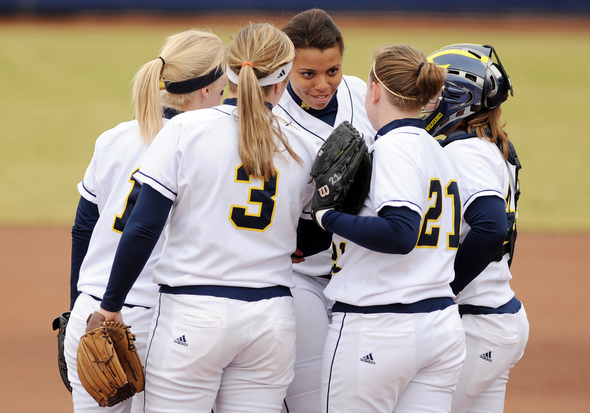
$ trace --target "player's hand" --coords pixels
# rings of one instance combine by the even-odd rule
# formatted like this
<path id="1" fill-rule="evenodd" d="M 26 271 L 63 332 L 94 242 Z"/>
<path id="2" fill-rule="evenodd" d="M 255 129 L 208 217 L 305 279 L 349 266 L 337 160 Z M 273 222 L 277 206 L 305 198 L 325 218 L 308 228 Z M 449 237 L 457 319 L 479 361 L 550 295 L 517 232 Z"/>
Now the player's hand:
<path id="1" fill-rule="evenodd" d="M 294 253 L 291 256 L 292 263 L 300 263 L 305 261 L 305 259 L 303 256 L 302 252 L 298 249 L 296 249 Z"/>
<path id="2" fill-rule="evenodd" d="M 118 322 L 123 323 L 123 320 L 121 312 L 111 312 L 101 308 L 89 316 L 87 323 L 86 332 L 92 331 L 97 328 L 105 321 L 114 321 Z"/>

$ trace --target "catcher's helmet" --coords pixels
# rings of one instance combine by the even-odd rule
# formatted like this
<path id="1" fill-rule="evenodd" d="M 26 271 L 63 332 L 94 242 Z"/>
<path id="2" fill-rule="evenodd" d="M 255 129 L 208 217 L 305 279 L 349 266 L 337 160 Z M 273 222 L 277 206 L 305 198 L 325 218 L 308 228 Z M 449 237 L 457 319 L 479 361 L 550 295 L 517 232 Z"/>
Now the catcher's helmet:
<path id="1" fill-rule="evenodd" d="M 453 44 L 445 47 L 431 54 L 427 60 L 446 69 L 447 73 L 440 104 L 426 118 L 427 131 L 433 136 L 444 133 L 462 119 L 478 112 L 483 109 L 494 109 L 507 100 L 509 91 L 513 96 L 513 90 L 510 80 L 493 47 L 488 45 L 466 44 Z"/>

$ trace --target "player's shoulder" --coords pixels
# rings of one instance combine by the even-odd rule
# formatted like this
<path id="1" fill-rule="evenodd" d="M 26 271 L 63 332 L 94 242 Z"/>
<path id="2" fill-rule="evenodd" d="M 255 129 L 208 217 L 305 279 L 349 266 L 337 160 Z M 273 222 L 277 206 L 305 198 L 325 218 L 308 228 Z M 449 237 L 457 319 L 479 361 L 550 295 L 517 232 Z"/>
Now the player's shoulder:
<path id="1" fill-rule="evenodd" d="M 500 158 L 501 154 L 496 144 L 495 144 L 487 139 L 475 136 L 468 138 L 455 140 L 443 146 L 446 153 L 459 158 L 467 156 L 481 158 Z"/>
<path id="2" fill-rule="evenodd" d="M 133 132 L 139 129 L 138 121 L 134 120 L 126 121 L 120 123 L 112 128 L 107 130 L 100 134 L 99 139 L 107 139 L 113 136 L 122 135 L 130 132 L 131 131 Z"/>
<path id="3" fill-rule="evenodd" d="M 444 157 L 444 152 L 441 146 L 422 128 L 415 126 L 407 125 L 398 127 L 379 136 L 371 147 L 373 151 L 379 150 L 397 153 L 404 153 L 408 154 L 413 153 L 417 157 L 422 157 L 424 153 L 435 151 L 440 152 Z"/>
<path id="4" fill-rule="evenodd" d="M 96 140 L 96 148 L 103 148 L 113 146 L 121 146 L 125 143 L 131 141 L 140 141 L 139 128 L 139 123 L 135 120 L 122 122 L 110 129 L 103 132 Z"/>
<path id="5" fill-rule="evenodd" d="M 351 91 L 355 91 L 365 93 L 367 89 L 366 82 L 359 78 L 355 76 L 348 75 L 344 75 L 340 86 L 349 88 Z"/>
<path id="6" fill-rule="evenodd" d="M 229 118 L 233 113 L 235 107 L 230 105 L 221 105 L 208 108 L 204 108 L 185 112 L 177 115 L 168 122 L 173 124 L 199 123 L 207 123 L 222 118 Z"/>

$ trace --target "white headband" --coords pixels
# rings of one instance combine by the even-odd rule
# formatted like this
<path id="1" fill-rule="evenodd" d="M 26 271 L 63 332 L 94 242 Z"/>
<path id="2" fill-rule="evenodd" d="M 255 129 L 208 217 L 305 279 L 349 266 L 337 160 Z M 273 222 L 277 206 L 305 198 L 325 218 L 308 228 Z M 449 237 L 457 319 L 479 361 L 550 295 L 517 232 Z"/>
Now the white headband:
<path id="1" fill-rule="evenodd" d="M 274 72 L 265 77 L 257 80 L 261 87 L 276 84 L 281 82 L 287 77 L 291 70 L 293 62 L 290 62 L 280 67 Z M 230 81 L 235 84 L 238 84 L 239 77 L 228 65 L 226 71 L 227 76 Z"/>

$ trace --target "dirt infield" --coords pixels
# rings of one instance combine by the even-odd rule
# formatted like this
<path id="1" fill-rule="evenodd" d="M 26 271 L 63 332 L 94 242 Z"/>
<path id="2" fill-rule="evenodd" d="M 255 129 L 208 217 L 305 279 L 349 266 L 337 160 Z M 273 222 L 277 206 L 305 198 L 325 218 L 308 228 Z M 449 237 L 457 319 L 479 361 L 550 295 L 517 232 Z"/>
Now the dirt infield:
<path id="1" fill-rule="evenodd" d="M 587 390 L 590 373 L 590 331 L 585 320 L 590 312 L 590 302 L 587 297 L 590 287 L 590 234 L 520 234 L 513 269 L 515 276 L 513 287 L 526 307 L 531 327 L 530 339 L 523 359 L 513 370 L 509 384 L 505 413 L 525 412 L 546 413 L 552 412 L 585 413 L 590 412 L 590 395 Z M 57 350 L 55 334 L 51 328 L 52 319 L 68 308 L 69 283 L 70 232 L 69 227 L 30 228 L 0 227 L 0 260 L 3 285 L 0 303 L 2 326 L 0 330 L 0 363 L 2 374 L 0 380 L 1 412 L 65 413 L 73 411 L 70 398 L 58 375 L 56 358 Z"/>

